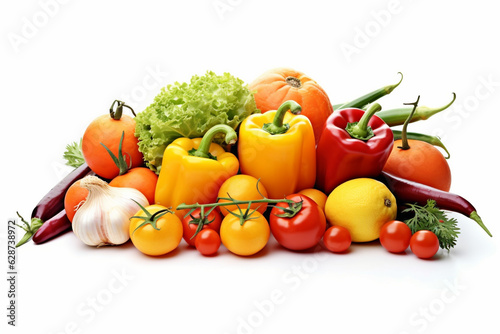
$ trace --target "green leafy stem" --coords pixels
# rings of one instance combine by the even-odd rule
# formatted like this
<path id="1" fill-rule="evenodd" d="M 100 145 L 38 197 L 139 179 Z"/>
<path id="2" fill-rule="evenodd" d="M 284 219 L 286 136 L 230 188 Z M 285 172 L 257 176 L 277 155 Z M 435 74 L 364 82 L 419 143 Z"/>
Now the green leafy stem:
<path id="1" fill-rule="evenodd" d="M 407 203 L 408 208 L 402 211 L 404 213 L 412 213 L 413 217 L 409 219 L 405 220 L 405 222 L 410 228 L 413 233 L 420 230 L 429 230 L 435 233 L 438 238 L 441 249 L 449 250 L 455 246 L 460 231 L 457 225 L 457 220 L 454 218 L 448 218 L 443 210 L 437 208 L 435 200 L 428 200 L 425 206 L 421 206 L 416 204 Z"/>
<path id="2" fill-rule="evenodd" d="M 207 216 L 217 207 L 223 206 L 236 205 L 239 211 L 239 214 L 232 211 L 227 211 L 231 214 L 239 218 L 241 226 L 246 221 L 252 219 L 251 215 L 258 209 L 258 207 L 250 211 L 252 204 L 257 203 L 265 203 L 270 204 L 287 203 L 289 207 L 288 208 L 284 208 L 276 206 L 285 212 L 286 217 L 292 217 L 299 212 L 302 206 L 302 201 L 298 202 L 285 198 L 281 199 L 271 199 L 266 197 L 259 191 L 258 186 L 260 179 L 256 183 L 258 193 L 262 196 L 262 199 L 248 200 L 239 200 L 235 199 L 228 194 L 228 197 L 218 197 L 216 203 L 211 203 L 201 204 L 197 203 L 193 204 L 187 204 L 183 203 L 177 206 L 175 210 L 190 210 L 183 216 L 186 217 L 190 215 L 197 209 L 200 209 L 200 219 L 203 219 Z M 241 206 L 243 206 L 246 205 L 245 211 L 242 210 Z M 218 202 L 221 200 L 228 201 L 226 202 Z M 201 230 L 203 226 L 197 228 Z"/>

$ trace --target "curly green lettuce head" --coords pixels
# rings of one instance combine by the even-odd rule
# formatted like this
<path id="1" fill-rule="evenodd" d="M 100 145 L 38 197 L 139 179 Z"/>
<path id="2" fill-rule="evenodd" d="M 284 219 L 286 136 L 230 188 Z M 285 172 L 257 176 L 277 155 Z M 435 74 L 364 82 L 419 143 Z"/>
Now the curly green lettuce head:
<path id="1" fill-rule="evenodd" d="M 137 115 L 135 136 L 139 139 L 139 147 L 149 168 L 159 174 L 161 167 L 163 153 L 167 145 L 177 138 L 182 137 L 194 138 L 203 136 L 208 129 L 217 124 L 226 124 L 235 129 L 247 117 L 252 113 L 259 112 L 252 93 L 248 89 L 244 82 L 228 73 L 221 75 L 209 71 L 203 76 L 194 75 L 188 83 L 178 83 L 162 88 L 160 93 L 156 96 L 153 103 Z M 222 142 L 222 137 L 214 141 Z"/>

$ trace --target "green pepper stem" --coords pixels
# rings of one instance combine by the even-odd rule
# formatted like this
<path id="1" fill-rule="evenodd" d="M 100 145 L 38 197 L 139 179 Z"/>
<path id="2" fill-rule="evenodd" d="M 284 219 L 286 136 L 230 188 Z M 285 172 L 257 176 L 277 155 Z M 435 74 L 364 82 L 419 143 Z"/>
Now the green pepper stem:
<path id="1" fill-rule="evenodd" d="M 213 140 L 215 135 L 219 133 L 225 133 L 225 142 L 228 144 L 234 144 L 237 139 L 237 135 L 233 128 L 227 125 L 223 124 L 218 124 L 209 129 L 205 134 L 202 139 L 198 148 L 198 149 L 190 151 L 190 155 L 198 157 L 207 158 L 211 156 L 209 152 L 210 146 Z"/>
<path id="2" fill-rule="evenodd" d="M 267 123 L 263 125 L 263 130 L 273 135 L 279 134 L 283 134 L 287 132 L 289 128 L 289 123 L 282 124 L 287 111 L 289 110 L 294 114 L 299 114 L 302 109 L 300 105 L 296 102 L 292 100 L 287 101 L 283 102 L 276 112 L 275 116 L 272 123 Z"/>
<path id="3" fill-rule="evenodd" d="M 411 148 L 410 147 L 408 143 L 407 130 L 408 125 L 410 122 L 417 108 L 420 97 L 420 95 L 419 95 L 416 101 L 412 103 L 404 103 L 404 105 L 410 105 L 414 106 L 408 117 L 405 121 L 403 126 L 401 138 L 402 142 L 402 146 L 398 146 L 399 149 L 407 150 Z"/>
<path id="4" fill-rule="evenodd" d="M 377 111 L 381 110 L 381 106 L 377 103 L 372 103 L 366 111 L 361 118 L 359 122 L 348 123 L 345 130 L 350 134 L 352 138 L 363 140 L 367 140 L 374 136 L 373 130 L 371 128 L 368 124 L 371 118 Z"/>
<path id="5" fill-rule="evenodd" d="M 365 133 L 366 133 L 368 127 L 368 123 L 371 118 L 377 111 L 381 110 L 381 106 L 377 103 L 373 103 L 366 111 L 358 123 L 356 129 Z"/>

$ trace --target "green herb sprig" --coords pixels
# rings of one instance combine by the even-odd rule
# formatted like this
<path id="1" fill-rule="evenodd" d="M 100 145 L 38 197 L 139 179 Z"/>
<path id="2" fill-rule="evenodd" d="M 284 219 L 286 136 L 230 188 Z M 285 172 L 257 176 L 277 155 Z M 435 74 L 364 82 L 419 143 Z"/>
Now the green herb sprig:
<path id="1" fill-rule="evenodd" d="M 66 161 L 66 165 L 76 168 L 83 164 L 85 161 L 82 151 L 82 140 L 81 138 L 79 142 L 74 142 L 66 146 L 66 149 L 63 155 L 63 156 Z"/>
<path id="2" fill-rule="evenodd" d="M 426 205 L 422 206 L 415 204 L 405 204 L 409 207 L 401 212 L 413 214 L 412 218 L 410 218 L 404 221 L 410 228 L 413 234 L 414 233 L 420 230 L 429 230 L 435 233 L 438 238 L 441 249 L 449 250 L 455 246 L 460 230 L 457 224 L 457 220 L 454 218 L 448 218 L 445 212 L 438 208 L 434 200 L 428 200 Z"/>

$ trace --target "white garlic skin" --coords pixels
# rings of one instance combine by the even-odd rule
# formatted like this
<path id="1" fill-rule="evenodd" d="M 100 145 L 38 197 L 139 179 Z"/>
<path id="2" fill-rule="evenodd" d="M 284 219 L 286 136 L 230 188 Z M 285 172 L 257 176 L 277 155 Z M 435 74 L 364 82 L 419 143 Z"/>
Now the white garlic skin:
<path id="1" fill-rule="evenodd" d="M 145 196 L 136 189 L 112 187 L 97 177 L 93 176 L 87 176 L 80 181 L 80 186 L 89 190 L 89 194 L 84 204 L 79 208 L 74 217 L 72 225 L 74 233 L 81 241 L 90 246 L 119 245 L 129 241 L 129 220 L 140 208 L 138 204 L 133 201 L 134 200 L 146 207 L 149 204 Z"/>

